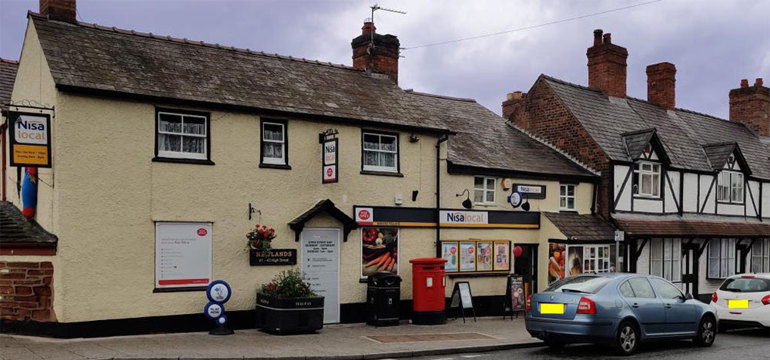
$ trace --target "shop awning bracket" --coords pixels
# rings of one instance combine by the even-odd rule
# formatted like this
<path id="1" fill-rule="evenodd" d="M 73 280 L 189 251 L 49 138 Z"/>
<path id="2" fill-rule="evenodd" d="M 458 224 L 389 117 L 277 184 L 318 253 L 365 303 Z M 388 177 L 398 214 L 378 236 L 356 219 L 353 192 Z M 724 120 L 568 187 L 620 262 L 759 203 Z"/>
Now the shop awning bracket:
<path id="1" fill-rule="evenodd" d="M 295 232 L 295 241 L 300 242 L 300 236 L 306 223 L 315 216 L 321 213 L 326 213 L 340 222 L 343 226 L 343 241 L 347 242 L 349 233 L 354 229 L 358 227 L 357 223 L 350 217 L 338 208 L 335 205 L 329 198 L 318 202 L 310 209 L 297 217 L 288 223 L 289 227 Z"/>

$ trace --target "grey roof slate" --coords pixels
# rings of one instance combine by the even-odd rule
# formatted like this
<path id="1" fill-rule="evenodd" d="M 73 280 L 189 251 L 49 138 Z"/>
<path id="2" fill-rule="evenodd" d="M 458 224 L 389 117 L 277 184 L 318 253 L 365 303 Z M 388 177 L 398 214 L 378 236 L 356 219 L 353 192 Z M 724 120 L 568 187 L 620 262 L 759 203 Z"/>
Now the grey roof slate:
<path id="1" fill-rule="evenodd" d="M 4 201 L 0 201 L 0 244 L 21 243 L 56 244 L 59 238 L 43 229 L 37 222 L 27 220 L 16 206 L 9 202 Z"/>
<path id="2" fill-rule="evenodd" d="M 13 88 L 18 67 L 18 62 L 0 58 L 0 109 L 7 110 L 6 104 L 10 103 Z"/>
<path id="3" fill-rule="evenodd" d="M 558 228 L 560 232 L 566 236 L 570 240 L 613 240 L 615 229 L 610 223 L 594 215 L 588 214 L 543 212 L 546 218 Z"/>
<path id="4" fill-rule="evenodd" d="M 635 160 L 640 158 L 644 151 L 644 150 L 649 143 L 655 133 L 655 129 L 647 129 L 633 132 L 622 135 L 626 148 L 629 157 Z"/>
<path id="5" fill-rule="evenodd" d="M 515 172 L 524 172 L 548 175 L 559 175 L 592 177 L 596 175 L 559 152 L 542 143 L 508 124 L 506 120 L 473 100 L 447 97 L 416 92 L 412 92 L 416 102 L 433 114 L 442 115 L 437 121 L 441 121 L 456 134 L 451 136 L 448 142 L 448 159 L 452 164 Z"/>
<path id="6" fill-rule="evenodd" d="M 704 150 L 703 145 L 735 141 L 743 154 L 754 176 L 765 179 L 770 179 L 770 152 L 767 145 L 763 144 L 755 133 L 742 124 L 683 109 L 666 110 L 659 106 L 642 100 L 629 97 L 623 98 L 610 98 L 598 91 L 543 75 L 537 81 L 545 81 L 603 150 L 612 160 L 627 161 L 632 160 L 625 148 L 623 134 L 634 131 L 655 128 L 673 167 L 699 171 L 714 171 Z"/>
<path id="7" fill-rule="evenodd" d="M 442 131 L 447 131 L 438 123 L 433 123 L 406 93 L 384 75 L 372 74 L 346 66 L 268 54 L 168 37 L 164 37 L 84 23 L 72 24 L 49 20 L 30 12 L 28 17 L 33 22 L 46 58 L 57 87 L 85 89 L 143 96 L 158 97 L 309 115 L 323 116 Z"/>

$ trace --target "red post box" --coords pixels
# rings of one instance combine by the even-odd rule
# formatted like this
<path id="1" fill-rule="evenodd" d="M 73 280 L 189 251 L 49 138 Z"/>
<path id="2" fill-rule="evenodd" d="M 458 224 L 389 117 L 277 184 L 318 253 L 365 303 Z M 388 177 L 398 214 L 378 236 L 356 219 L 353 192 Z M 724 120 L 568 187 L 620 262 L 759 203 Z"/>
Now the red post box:
<path id="1" fill-rule="evenodd" d="M 414 324 L 430 325 L 437 324 L 443 324 L 446 322 L 445 307 L 445 289 L 446 285 L 445 272 L 445 264 L 447 260 L 439 258 L 421 258 L 409 260 L 412 265 L 413 309 L 412 320 Z"/>

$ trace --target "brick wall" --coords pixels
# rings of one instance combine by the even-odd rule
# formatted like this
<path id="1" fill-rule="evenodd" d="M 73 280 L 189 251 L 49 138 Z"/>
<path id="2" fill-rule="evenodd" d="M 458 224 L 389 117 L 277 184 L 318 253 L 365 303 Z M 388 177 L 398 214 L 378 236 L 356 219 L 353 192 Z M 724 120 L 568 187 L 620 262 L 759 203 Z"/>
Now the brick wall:
<path id="1" fill-rule="evenodd" d="M 560 149 L 593 169 L 602 173 L 602 182 L 599 187 L 597 202 L 597 212 L 605 218 L 609 217 L 608 181 L 609 177 L 609 159 L 576 118 L 569 111 L 554 92 L 549 88 L 545 81 L 540 80 L 533 87 L 530 92 L 526 95 L 524 103 L 524 111 L 515 111 L 510 118 L 513 123 Z"/>
<path id="2" fill-rule="evenodd" d="M 10 320 L 22 320 L 29 318 L 39 321 L 55 321 L 52 305 L 52 292 L 53 266 L 51 262 L 0 262 L 0 318 Z"/>
<path id="3" fill-rule="evenodd" d="M 770 88 L 763 86 L 763 80 L 757 77 L 754 86 L 749 86 L 747 78 L 742 80 L 740 88 L 734 89 L 729 92 L 729 115 L 730 121 L 738 122 L 742 122 L 761 136 L 770 137 Z"/>

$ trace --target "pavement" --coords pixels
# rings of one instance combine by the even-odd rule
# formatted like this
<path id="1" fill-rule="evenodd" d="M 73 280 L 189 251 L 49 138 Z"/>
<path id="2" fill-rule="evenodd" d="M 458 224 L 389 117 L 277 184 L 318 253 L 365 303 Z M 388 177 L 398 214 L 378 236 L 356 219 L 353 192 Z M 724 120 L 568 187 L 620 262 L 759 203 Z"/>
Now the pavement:
<path id="1" fill-rule="evenodd" d="M 502 320 L 498 318 L 479 318 L 477 322 L 450 319 L 447 324 L 430 326 L 405 324 L 393 327 L 375 327 L 362 324 L 348 324 L 328 325 L 321 331 L 315 334 L 278 336 L 265 333 L 255 329 L 239 330 L 229 336 L 212 336 L 205 332 L 149 335 L 80 339 L 58 339 L 0 334 L 0 359 L 18 360 L 122 359 L 319 359 L 379 359 L 497 351 L 542 346 L 540 340 L 531 337 L 525 330 L 523 318 Z"/>

